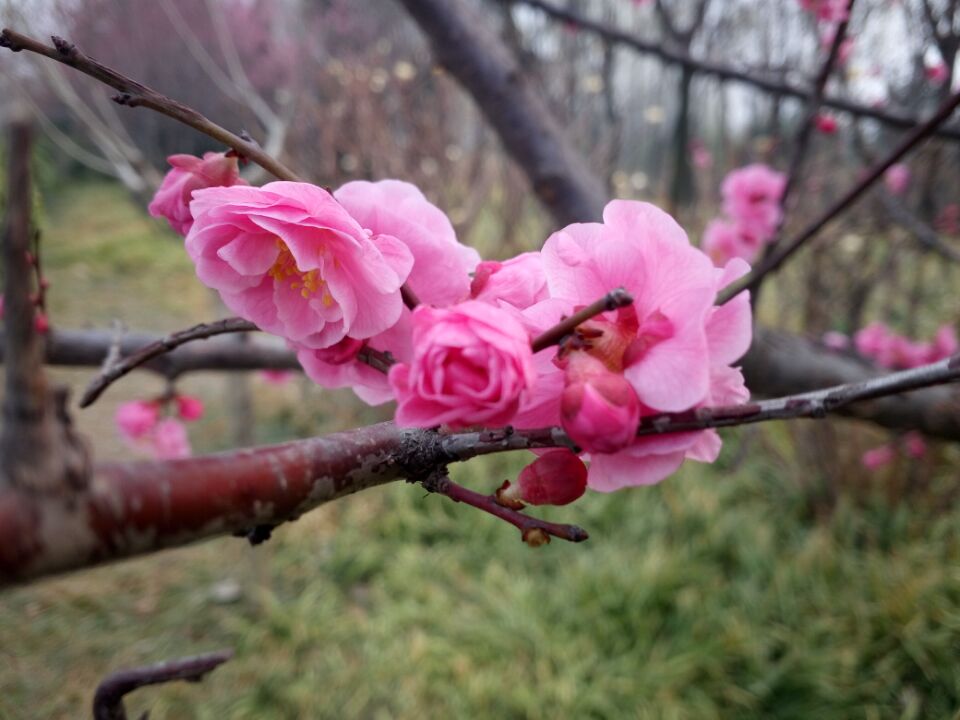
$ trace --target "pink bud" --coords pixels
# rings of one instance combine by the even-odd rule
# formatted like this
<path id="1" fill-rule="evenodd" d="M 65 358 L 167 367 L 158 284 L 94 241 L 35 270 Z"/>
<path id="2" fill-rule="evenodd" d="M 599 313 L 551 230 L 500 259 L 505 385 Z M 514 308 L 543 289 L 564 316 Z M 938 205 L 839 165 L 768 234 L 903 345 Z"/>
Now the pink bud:
<path id="1" fill-rule="evenodd" d="M 568 449 L 557 449 L 546 452 L 521 471 L 516 484 L 512 485 L 507 481 L 497 493 L 497 499 L 500 504 L 512 507 L 520 507 L 524 503 L 535 505 L 564 505 L 572 502 L 584 494 L 587 482 L 587 468 L 577 455 Z"/>
<path id="2" fill-rule="evenodd" d="M 157 403 L 145 401 L 131 401 L 120 405 L 115 414 L 115 422 L 118 430 L 123 437 L 130 440 L 142 438 L 154 429 L 159 419 L 159 407 Z"/>
<path id="3" fill-rule="evenodd" d="M 178 395 L 176 398 L 178 416 L 183 420 L 188 422 L 197 420 L 203 416 L 204 412 L 204 403 L 198 398 L 193 396 L 183 395 Z"/>
<path id="4" fill-rule="evenodd" d="M 236 156 L 225 153 L 208 152 L 201 158 L 184 154 L 169 156 L 168 161 L 171 167 L 147 209 L 152 216 L 165 218 L 175 232 L 185 236 L 192 226 L 194 220 L 190 210 L 192 195 L 195 190 L 211 187 L 227 187 L 235 185 L 247 185 L 246 181 L 239 177 L 238 161 Z"/>
<path id="5" fill-rule="evenodd" d="M 838 122 L 833 116 L 822 114 L 818 114 L 815 120 L 816 127 L 818 131 L 824 134 L 836 134 L 838 127 Z"/>
<path id="6" fill-rule="evenodd" d="M 575 442 L 589 452 L 614 453 L 630 445 L 635 436 L 640 415 L 640 403 L 633 388 L 623 375 L 609 370 L 603 362 L 582 352 L 573 352 L 570 357 L 565 373 L 565 386 L 561 396 L 561 425 Z"/>
<path id="7" fill-rule="evenodd" d="M 916 459 L 921 457 L 926 454 L 927 446 L 923 436 L 918 432 L 914 431 L 906 434 L 902 440 L 904 450 L 909 457 Z"/>
<path id="8" fill-rule="evenodd" d="M 876 470 L 883 466 L 888 464 L 894 460 L 895 456 L 895 450 L 889 445 L 882 445 L 867 451 L 863 455 L 861 459 L 862 464 L 869 470 Z"/>
<path id="9" fill-rule="evenodd" d="M 35 315 L 34 320 L 35 331 L 41 334 L 46 334 L 50 328 L 48 317 L 42 312 L 38 311 Z"/>

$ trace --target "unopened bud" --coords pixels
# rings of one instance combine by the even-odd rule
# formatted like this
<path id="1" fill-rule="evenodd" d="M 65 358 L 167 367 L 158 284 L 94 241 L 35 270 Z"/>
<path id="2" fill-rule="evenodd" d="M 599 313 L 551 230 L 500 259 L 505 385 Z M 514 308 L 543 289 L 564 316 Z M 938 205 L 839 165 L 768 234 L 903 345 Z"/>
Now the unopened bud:
<path id="1" fill-rule="evenodd" d="M 534 505 L 563 505 L 573 502 L 584 494 L 587 483 L 587 468 L 577 455 L 568 449 L 557 449 L 546 452 L 522 470 L 518 477 L 516 485 L 505 484 L 498 493 L 498 502 L 501 498 Z"/>
<path id="2" fill-rule="evenodd" d="M 614 453 L 630 445 L 635 437 L 640 415 L 640 403 L 633 388 L 623 375 L 609 370 L 604 363 L 584 353 L 573 353 L 566 369 L 565 385 L 561 398 L 561 423 L 564 429 L 576 443 L 589 452 Z"/>
<path id="3" fill-rule="evenodd" d="M 522 540 L 528 545 L 532 547 L 539 547 L 548 544 L 550 541 L 550 536 L 543 530 L 539 528 L 528 528 L 522 531 Z"/>

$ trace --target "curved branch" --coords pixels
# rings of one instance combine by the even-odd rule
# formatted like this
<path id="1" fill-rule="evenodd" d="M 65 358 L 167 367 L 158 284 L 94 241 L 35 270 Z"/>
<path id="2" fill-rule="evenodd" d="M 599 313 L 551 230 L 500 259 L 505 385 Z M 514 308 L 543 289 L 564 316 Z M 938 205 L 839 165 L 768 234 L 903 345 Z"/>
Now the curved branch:
<path id="1" fill-rule="evenodd" d="M 109 361 L 109 357 L 102 370 L 87 387 L 80 399 L 79 404 L 81 408 L 87 407 L 97 400 L 110 385 L 136 368 L 191 341 L 229 333 L 257 331 L 258 327 L 251 322 L 238 317 L 232 317 L 209 323 L 201 323 L 184 330 L 178 331 L 152 342 L 133 353 L 113 362 Z"/>
<path id="2" fill-rule="evenodd" d="M 256 163 L 280 179 L 295 181 L 301 179 L 287 167 L 264 152 L 257 144 L 250 142 L 214 123 L 197 111 L 154 90 L 106 66 L 87 56 L 66 40 L 53 35 L 54 47 L 50 47 L 27 36 L 5 28 L 0 35 L 0 47 L 5 47 L 15 52 L 24 50 L 42 55 L 78 70 L 117 90 L 119 94 L 113 98 L 116 103 L 133 107 L 144 106 L 181 122 L 232 148 L 241 155 Z"/>
<path id="3" fill-rule="evenodd" d="M 233 657 L 233 651 L 228 649 L 191 657 L 180 658 L 151 665 L 118 671 L 110 674 L 97 687 L 93 702 L 93 720 L 126 720 L 127 716 L 123 701 L 124 696 L 141 687 L 181 680 L 192 682 L 202 681 L 205 676 Z"/>

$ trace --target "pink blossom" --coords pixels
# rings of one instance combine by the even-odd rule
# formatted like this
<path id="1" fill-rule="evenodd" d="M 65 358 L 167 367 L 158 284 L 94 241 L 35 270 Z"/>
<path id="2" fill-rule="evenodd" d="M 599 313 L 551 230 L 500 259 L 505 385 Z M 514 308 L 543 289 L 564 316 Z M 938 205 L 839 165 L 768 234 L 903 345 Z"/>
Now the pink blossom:
<path id="1" fill-rule="evenodd" d="M 525 503 L 533 505 L 564 505 L 573 502 L 584 494 L 587 484 L 587 469 L 582 460 L 574 453 L 567 449 L 556 449 L 545 452 L 520 472 L 516 484 L 505 483 L 497 493 L 498 502 L 511 507 L 518 507 Z"/>
<path id="2" fill-rule="evenodd" d="M 552 298 L 524 311 L 525 321 L 543 327 L 621 285 L 635 298 L 632 307 L 599 316 L 585 326 L 586 351 L 613 372 L 622 372 L 640 401 L 641 415 L 690 409 L 705 403 L 742 402 L 747 396 L 739 371 L 727 366 L 746 351 L 752 334 L 748 293 L 742 293 L 722 307 L 713 306 L 717 291 L 750 270 L 743 260 L 733 260 L 724 268 L 714 268 L 705 255 L 691 246 L 685 234 L 670 216 L 646 202 L 613 201 L 604 210 L 604 223 L 573 224 L 549 237 L 542 254 Z M 589 487 L 608 492 L 625 486 L 656 483 L 676 470 L 686 458 L 711 462 L 719 451 L 720 441 L 715 432 L 695 432 L 672 435 L 637 438 L 626 448 L 614 454 L 590 453 Z M 556 353 L 553 349 L 536 354 L 537 391 L 513 423 L 521 428 L 556 424 L 561 418 L 562 370 L 549 362 Z"/>
<path id="3" fill-rule="evenodd" d="M 821 340 L 824 346 L 832 350 L 839 351 L 844 350 L 850 347 L 851 340 L 846 334 L 835 331 L 829 331 L 824 333 Z"/>
<path id="4" fill-rule="evenodd" d="M 115 414 L 115 423 L 120 434 L 125 440 L 137 440 L 142 438 L 153 430 L 159 419 L 159 406 L 157 402 L 139 401 L 131 401 L 119 405 Z"/>
<path id="5" fill-rule="evenodd" d="M 728 174 L 722 184 L 723 208 L 729 218 L 744 231 L 763 240 L 772 236 L 781 220 L 782 214 L 780 202 L 786 183 L 785 176 L 763 164 L 755 163 L 733 171 Z"/>
<path id="6" fill-rule="evenodd" d="M 847 18 L 849 0 L 800 0 L 801 7 L 806 11 L 814 15 L 818 21 L 829 23 L 839 23 Z"/>
<path id="7" fill-rule="evenodd" d="M 704 231 L 702 243 L 702 248 L 717 266 L 724 266 L 731 258 L 741 258 L 751 262 L 758 254 L 764 244 L 759 237 L 752 235 L 737 224 L 720 219 L 714 219 L 709 222 Z"/>
<path id="8" fill-rule="evenodd" d="M 335 192 L 335 196 L 360 224 L 377 235 L 390 235 L 406 245 L 413 257 L 413 265 L 407 283 L 422 303 L 438 307 L 450 306 L 469 297 L 471 281 L 469 274 L 477 265 L 480 257 L 475 250 L 459 243 L 452 225 L 444 213 L 428 201 L 414 185 L 394 180 L 386 180 L 375 183 L 360 181 L 347 183 Z M 297 346 L 298 357 L 308 376 L 316 383 L 327 388 L 350 387 L 367 403 L 377 405 L 392 399 L 392 392 L 384 374 L 355 359 L 362 345 L 349 337 L 325 351 Z M 403 308 L 396 324 L 366 341 L 372 349 L 390 353 L 396 360 L 407 361 L 411 357 L 409 309 Z"/>
<path id="9" fill-rule="evenodd" d="M 861 458 L 861 462 L 868 470 L 876 470 L 888 464 L 894 460 L 896 455 L 894 448 L 889 445 L 881 445 L 865 452 Z"/>
<path id="10" fill-rule="evenodd" d="M 403 426 L 430 427 L 443 424 L 458 427 L 480 424 L 492 426 L 509 424 L 535 381 L 529 334 L 511 312 L 477 301 L 468 301 L 446 309 L 418 305 L 412 314 L 412 358 L 409 363 L 398 363 L 389 370 L 389 382 L 398 400 L 396 421 Z"/>
<path id="11" fill-rule="evenodd" d="M 202 400 L 194 396 L 182 395 L 176 396 L 177 414 L 183 420 L 188 422 L 198 420 L 203 416 L 205 408 Z"/>
<path id="12" fill-rule="evenodd" d="M 908 190 L 912 175 L 908 166 L 902 163 L 898 163 L 891 166 L 884 175 L 884 181 L 887 188 L 893 195 L 902 195 Z"/>
<path id="13" fill-rule="evenodd" d="M 228 308 L 266 331 L 279 335 L 306 348 L 326 348 L 348 337 L 366 339 L 383 332 L 399 321 L 403 305 L 399 290 L 412 270 L 413 258 L 407 246 L 392 235 L 368 233 L 329 193 L 313 184 L 277 181 L 260 188 L 238 186 L 196 190 L 190 208 L 196 220 L 185 241 L 200 280 L 218 291 Z"/>
<path id="14" fill-rule="evenodd" d="M 154 455 L 157 459 L 176 459 L 189 457 L 192 453 L 185 425 L 177 419 L 167 418 L 157 423 L 151 438 L 151 448 Z"/>
<path id="15" fill-rule="evenodd" d="M 692 164 L 699 169 L 707 169 L 713 166 L 713 157 L 701 140 L 693 140 L 690 144 L 690 151 Z"/>
<path id="16" fill-rule="evenodd" d="M 952 325 L 943 325 L 938 330 L 931 345 L 930 352 L 927 362 L 936 362 L 947 358 L 957 353 L 960 348 L 956 331 Z"/>
<path id="17" fill-rule="evenodd" d="M 838 129 L 838 123 L 835 117 L 821 113 L 816 116 L 815 123 L 818 131 L 824 134 L 835 134 Z"/>
<path id="18" fill-rule="evenodd" d="M 854 338 L 854 344 L 858 353 L 869 358 L 877 358 L 881 357 L 888 358 L 892 356 L 892 342 L 894 335 L 885 324 L 878 322 L 873 322 L 855 333 Z"/>
<path id="19" fill-rule="evenodd" d="M 906 434 L 902 439 L 903 449 L 907 456 L 914 459 L 918 459 L 924 456 L 927 451 L 927 445 L 922 435 L 919 432 L 913 431 Z"/>
<path id="20" fill-rule="evenodd" d="M 173 155 L 167 159 L 172 168 L 166 175 L 160 187 L 148 207 L 149 212 L 153 217 L 166 218 L 172 229 L 181 235 L 185 235 L 190 231 L 194 219 L 189 206 L 194 190 L 211 187 L 241 185 L 247 185 L 246 181 L 239 177 L 238 162 L 237 157 L 223 153 L 208 152 L 201 158 L 185 154 Z"/>
<path id="21" fill-rule="evenodd" d="M 287 383 L 294 377 L 295 373 L 290 370 L 285 370 L 265 369 L 258 372 L 260 378 L 264 381 L 270 384 L 279 386 Z"/>
<path id="22" fill-rule="evenodd" d="M 427 200 L 416 186 L 396 180 L 384 180 L 379 182 L 356 181 L 347 183 L 334 192 L 334 196 L 362 227 L 372 231 L 374 235 L 389 235 L 399 240 L 408 247 L 413 257 L 413 267 L 407 280 L 409 286 L 423 303 L 438 306 L 447 306 L 467 299 L 470 292 L 470 274 L 480 260 L 477 251 L 459 242 L 452 224 L 444 212 Z"/>
<path id="23" fill-rule="evenodd" d="M 949 77 L 949 71 L 947 65 L 941 61 L 926 66 L 924 70 L 926 78 L 935 84 L 940 85 L 947 81 Z"/>
<path id="24" fill-rule="evenodd" d="M 521 310 L 528 308 L 548 297 L 547 283 L 540 252 L 527 252 L 505 261 L 484 261 L 477 265 L 471 287 L 471 298 L 496 305 L 506 304 Z"/>
<path id="25" fill-rule="evenodd" d="M 614 453 L 625 448 L 633 441 L 640 416 L 640 403 L 631 385 L 621 373 L 613 372 L 600 360 L 584 352 L 574 351 L 566 361 L 565 376 L 565 385 L 561 399 L 561 425 L 574 442 L 587 452 Z"/>

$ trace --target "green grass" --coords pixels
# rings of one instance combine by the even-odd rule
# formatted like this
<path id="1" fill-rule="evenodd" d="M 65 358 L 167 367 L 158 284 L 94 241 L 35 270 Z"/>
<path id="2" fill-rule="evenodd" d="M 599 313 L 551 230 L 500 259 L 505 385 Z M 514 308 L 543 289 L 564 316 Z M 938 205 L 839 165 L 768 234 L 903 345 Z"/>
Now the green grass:
<path id="1" fill-rule="evenodd" d="M 788 718 L 954 718 L 960 705 L 960 510 L 951 506 L 958 453 L 945 450 L 925 468 L 935 482 L 927 493 L 890 495 L 880 476 L 856 475 L 858 446 L 830 462 L 846 482 L 824 511 L 823 478 L 802 457 L 794 429 L 775 425 L 753 435 L 744 462 L 733 460 L 746 434 L 731 430 L 722 460 L 710 467 L 690 464 L 663 485 L 586 498 L 544 515 L 588 527 L 589 542 L 528 549 L 512 527 L 402 483 L 335 502 L 277 531 L 271 541 L 255 549 L 233 537 L 38 583 L 0 595 L 0 719 L 86 717 L 96 682 L 113 669 L 225 647 L 236 648 L 237 657 L 198 685 L 180 683 L 140 690 L 127 701 L 131 718 L 149 708 L 152 718 Z M 49 209 L 46 256 L 56 291 L 55 323 L 150 320 L 160 330 L 216 315 L 175 241 L 112 188 L 95 186 L 74 190 Z M 255 383 L 258 440 L 273 440 L 357 424 L 378 416 L 304 384 L 268 389 Z M 185 385 L 212 408 L 194 437 L 200 449 L 214 449 L 229 444 L 227 384 L 212 376 L 196 376 Z M 122 456 L 110 429 L 111 404 L 155 387 L 153 378 L 134 376 L 77 419 L 103 456 Z M 482 458 L 455 469 L 456 480 L 487 490 L 517 472 L 529 455 Z M 216 599 L 214 589 L 226 580 L 241 588 L 233 603 Z M 88 379 L 90 370 L 58 374 L 77 385 Z M 142 280 L 159 272 L 165 280 L 155 286 Z"/>

